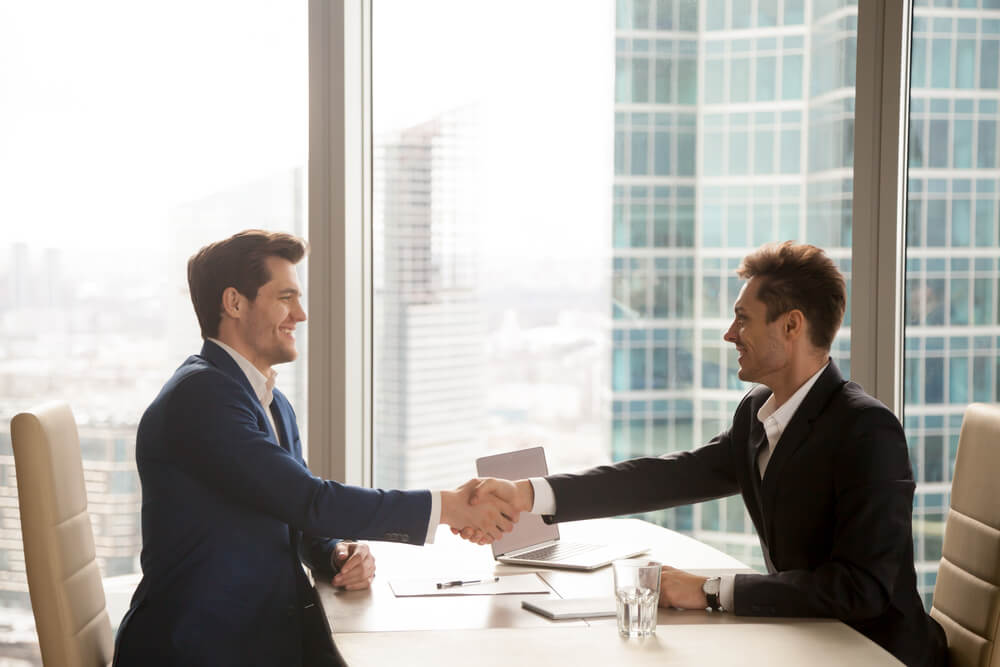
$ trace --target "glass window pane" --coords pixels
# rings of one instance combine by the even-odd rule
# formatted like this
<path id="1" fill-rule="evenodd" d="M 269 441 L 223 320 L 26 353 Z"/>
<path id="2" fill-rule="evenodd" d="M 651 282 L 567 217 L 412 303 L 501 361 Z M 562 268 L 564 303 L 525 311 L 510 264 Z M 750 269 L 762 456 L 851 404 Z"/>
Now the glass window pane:
<path id="1" fill-rule="evenodd" d="M 952 233 L 951 246 L 969 246 L 971 241 L 970 234 L 970 203 L 968 199 L 953 199 L 952 204 L 951 231 Z"/>
<path id="2" fill-rule="evenodd" d="M 375 137 L 373 235 L 375 250 L 375 484 L 383 487 L 459 483 L 479 452 L 512 449 L 543 433 L 552 471 L 697 446 L 725 428 L 746 386 L 738 378 L 735 354 L 721 338 L 742 281 L 734 273 L 739 258 L 766 240 L 803 238 L 812 211 L 825 211 L 823 244 L 836 261 L 850 265 L 855 6 L 790 0 L 663 0 L 617 3 L 614 19 L 604 4 L 562 0 L 474 3 L 476 22 L 460 24 L 435 2 L 380 0 L 373 4 L 373 128 Z M 731 507 L 717 502 L 652 517 L 659 521 L 714 526 L 722 543 L 744 555 L 749 527 L 738 498 Z M 469 347 L 465 366 L 454 368 L 439 347 L 438 338 Z M 393 269 L 405 252 L 419 260 L 419 272 Z M 552 31 L 569 17 L 575 29 L 559 32 L 560 49 L 552 49 Z M 417 145 L 422 158 L 401 159 L 400 143 Z M 848 346 L 841 340 L 835 353 L 849 372 Z M 456 267 L 469 271 L 464 282 L 450 280 Z M 465 32 L 468 24 L 494 26 L 496 30 Z M 474 388 L 465 383 L 466 374 L 487 379 Z M 614 44 L 613 55 L 598 45 Z"/>
<path id="3" fill-rule="evenodd" d="M 986 21 L 977 17 L 977 2 L 915 2 L 911 61 L 909 189 L 906 216 L 906 309 L 904 385 L 904 425 L 913 455 L 917 508 L 934 498 L 951 478 L 954 456 L 944 443 L 957 442 L 963 407 L 974 400 L 995 401 L 999 395 L 995 374 L 1000 356 L 997 345 L 1000 334 L 997 318 L 998 282 L 996 269 L 1000 251 L 997 242 L 997 215 L 1000 184 L 997 179 L 998 61 L 997 41 L 986 29 Z M 942 526 L 914 513 L 916 567 L 933 579 L 941 549 Z M 934 584 L 920 588 L 928 599 Z"/>
<path id="4" fill-rule="evenodd" d="M 705 15 L 706 19 L 706 28 L 709 30 L 720 30 L 725 29 L 726 4 L 726 0 L 708 0 L 705 3 L 706 11 Z"/>
<path id="5" fill-rule="evenodd" d="M 996 121 L 984 119 L 978 122 L 977 153 L 977 167 L 982 168 L 992 168 L 996 166 L 997 134 L 996 130 L 997 126 Z"/>
<path id="6" fill-rule="evenodd" d="M 934 88 L 949 88 L 951 84 L 951 49 L 952 43 L 951 39 L 942 39 L 938 38 L 932 40 L 932 67 L 931 86 Z"/>
<path id="7" fill-rule="evenodd" d="M 767 101 L 775 99 L 776 75 L 776 58 L 771 55 L 766 57 L 761 57 L 757 59 L 756 79 L 756 99 L 759 101 Z"/>
<path id="8" fill-rule="evenodd" d="M 912 41 L 911 66 L 911 86 L 914 88 L 921 88 L 926 86 L 926 61 L 927 49 L 926 40 L 914 37 Z"/>
<path id="9" fill-rule="evenodd" d="M 957 41 L 956 80 L 955 87 L 958 89 L 970 89 L 974 87 L 975 60 L 976 56 L 975 50 L 976 44 L 975 40 L 962 39 Z"/>
<path id="10" fill-rule="evenodd" d="M 979 87 L 985 89 L 998 89 L 998 73 L 1000 73 L 1000 41 L 993 39 L 983 39 L 980 45 L 980 52 L 978 62 L 980 69 L 980 76 Z"/>
<path id="11" fill-rule="evenodd" d="M 798 25 L 803 23 L 804 19 L 804 8 L 805 0 L 785 0 L 784 6 L 785 10 L 784 23 L 787 25 Z"/>
<path id="12" fill-rule="evenodd" d="M 631 139 L 630 153 L 631 157 L 630 173 L 643 175 L 648 172 L 648 134 L 644 131 L 640 131 L 634 130 Z"/>
<path id="13" fill-rule="evenodd" d="M 165 8 L 141 3 L 4 3 L 0 9 L 0 182 L 0 332 L 0 492 L 5 496 L 0 561 L 0 664 L 40 665 L 26 580 L 8 423 L 12 415 L 47 400 L 68 399 L 78 427 L 91 523 L 112 627 L 117 629 L 139 577 L 141 495 L 135 460 L 136 432 L 140 418 L 177 366 L 201 348 L 202 340 L 188 292 L 186 260 L 203 246 L 249 228 L 306 234 L 307 2 L 192 2 L 181 0 Z M 307 432 L 305 323 L 298 326 L 298 361 L 278 366 L 277 386 L 294 406 L 303 439 Z M 298 264 L 299 280 L 307 294 L 305 262 Z"/>
<path id="14" fill-rule="evenodd" d="M 634 57 L 632 61 L 632 101 L 638 103 L 644 103 L 649 101 L 649 63 L 648 59 L 640 57 Z"/>
<path id="15" fill-rule="evenodd" d="M 750 61 L 745 58 L 736 58 L 731 61 L 730 66 L 730 80 L 729 90 L 731 102 L 745 102 L 750 100 Z"/>
<path id="16" fill-rule="evenodd" d="M 950 388 L 949 395 L 950 402 L 954 404 L 964 404 L 968 403 L 968 385 L 969 375 L 968 358 L 961 356 L 952 356 L 949 361 L 949 384 Z"/>
<path id="17" fill-rule="evenodd" d="M 672 80 L 673 60 L 662 58 L 658 58 L 655 62 L 655 100 L 657 104 L 666 104 L 671 102 L 673 98 L 672 85 Z"/>
<path id="18" fill-rule="evenodd" d="M 972 121 L 968 120 L 956 120 L 954 124 L 954 167 L 959 168 L 968 168 L 972 167 Z"/>
<path id="19" fill-rule="evenodd" d="M 946 168 L 948 165 L 948 160 L 950 151 L 949 132 L 949 121 L 941 119 L 930 120 L 930 139 L 928 151 L 928 159 L 930 167 L 939 168 Z"/>
<path id="20" fill-rule="evenodd" d="M 782 86 L 782 99 L 787 100 L 799 99 L 802 97 L 803 57 L 800 55 L 789 55 L 783 57 Z"/>
<path id="21" fill-rule="evenodd" d="M 705 65 L 705 101 L 708 103 L 719 103 L 725 101 L 725 92 L 724 63 L 720 60 L 708 60 Z"/>

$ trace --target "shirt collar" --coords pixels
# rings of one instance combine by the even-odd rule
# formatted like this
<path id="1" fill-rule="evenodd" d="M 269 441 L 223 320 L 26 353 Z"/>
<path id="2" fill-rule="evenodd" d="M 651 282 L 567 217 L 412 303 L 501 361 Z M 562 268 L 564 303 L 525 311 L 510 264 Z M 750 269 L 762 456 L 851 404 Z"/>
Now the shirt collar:
<path id="1" fill-rule="evenodd" d="M 812 387 L 829 364 L 829 361 L 797 389 L 795 393 L 783 404 L 779 407 L 776 406 L 773 392 L 757 412 L 757 419 L 763 423 L 773 417 L 783 431 Z"/>
<path id="2" fill-rule="evenodd" d="M 230 355 L 246 376 L 258 399 L 265 409 L 270 407 L 273 397 L 273 391 L 277 373 L 273 369 L 269 369 L 269 374 L 265 375 L 241 354 L 231 347 L 215 338 L 207 338 L 220 347 Z"/>

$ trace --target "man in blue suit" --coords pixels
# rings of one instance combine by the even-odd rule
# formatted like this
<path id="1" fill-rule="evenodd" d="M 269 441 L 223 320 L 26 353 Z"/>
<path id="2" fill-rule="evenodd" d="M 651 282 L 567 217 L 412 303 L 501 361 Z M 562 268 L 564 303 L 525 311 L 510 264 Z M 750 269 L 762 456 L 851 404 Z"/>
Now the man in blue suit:
<path id="1" fill-rule="evenodd" d="M 248 231 L 205 247 L 188 261 L 188 281 L 205 344 L 199 354 L 188 358 L 168 381 L 142 417 L 137 434 L 136 457 L 142 488 L 143 576 L 117 636 L 114 666 L 287 666 L 336 664 L 338 660 L 302 562 L 316 574 L 348 588 L 366 588 L 375 572 L 368 546 L 335 538 L 361 538 L 422 544 L 432 539 L 439 521 L 458 529 L 478 529 L 487 543 L 509 529 L 518 514 L 504 501 L 478 506 L 468 504 L 471 484 L 452 491 L 388 491 L 348 486 L 311 475 L 304 461 L 294 410 L 274 384 L 273 365 L 296 359 L 295 328 L 306 319 L 294 266 L 308 251 L 304 241 L 288 234 Z"/>

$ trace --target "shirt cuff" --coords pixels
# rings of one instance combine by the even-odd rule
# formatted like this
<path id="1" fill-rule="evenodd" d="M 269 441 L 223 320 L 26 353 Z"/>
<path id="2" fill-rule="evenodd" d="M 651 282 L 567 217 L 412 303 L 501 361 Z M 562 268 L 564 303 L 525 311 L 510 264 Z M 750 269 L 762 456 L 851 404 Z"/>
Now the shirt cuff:
<path id="1" fill-rule="evenodd" d="M 534 494 L 534 500 L 531 513 L 545 515 L 554 515 L 556 512 L 556 503 L 553 490 L 550 484 L 543 478 L 530 478 Z"/>
<path id="2" fill-rule="evenodd" d="M 725 611 L 734 611 L 734 597 L 735 575 L 722 575 L 720 578 L 720 603 Z"/>
<path id="3" fill-rule="evenodd" d="M 441 515 L 441 495 L 439 491 L 431 491 L 431 506 L 427 531 L 425 539 L 425 544 L 433 544 L 436 535 L 436 531 L 440 523 Z"/>

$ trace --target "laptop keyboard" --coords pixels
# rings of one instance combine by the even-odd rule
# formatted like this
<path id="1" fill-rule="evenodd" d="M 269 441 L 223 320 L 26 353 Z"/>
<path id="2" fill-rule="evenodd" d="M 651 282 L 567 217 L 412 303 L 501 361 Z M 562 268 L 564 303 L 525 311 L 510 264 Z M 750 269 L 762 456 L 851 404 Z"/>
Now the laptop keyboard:
<path id="1" fill-rule="evenodd" d="M 596 545 L 577 543 L 557 543 L 552 545 L 521 554 L 516 557 L 522 559 L 554 562 L 566 559 L 573 556 L 602 548 L 601 545 Z"/>

